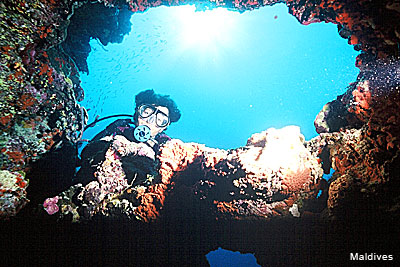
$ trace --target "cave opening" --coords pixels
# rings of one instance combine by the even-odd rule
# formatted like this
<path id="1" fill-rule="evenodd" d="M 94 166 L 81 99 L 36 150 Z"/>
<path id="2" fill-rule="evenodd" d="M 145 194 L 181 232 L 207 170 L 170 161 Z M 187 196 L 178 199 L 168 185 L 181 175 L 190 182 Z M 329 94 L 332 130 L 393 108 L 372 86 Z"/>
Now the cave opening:
<path id="1" fill-rule="evenodd" d="M 280 128 L 290 124 L 299 125 L 307 141 L 317 135 L 313 125 L 313 121 L 323 105 L 345 92 L 349 83 L 355 80 L 359 70 L 353 65 L 358 52 L 338 35 L 336 25 L 319 23 L 303 26 L 288 12 L 284 3 L 242 13 L 220 8 L 197 12 L 194 5 L 152 8 L 142 13 L 135 13 L 131 19 L 132 26 L 131 31 L 120 44 L 110 44 L 103 46 L 98 40 L 92 39 L 90 43 L 92 51 L 88 56 L 89 75 L 81 74 L 82 86 L 86 92 L 82 105 L 89 109 L 90 122 L 97 116 L 102 117 L 120 113 L 124 114 L 132 112 L 135 94 L 145 89 L 153 88 L 156 92 L 170 95 L 177 103 L 182 112 L 181 120 L 167 129 L 167 134 L 187 142 L 199 142 L 211 147 L 227 149 L 243 146 L 252 133 L 259 132 L 271 127 Z M 88 139 L 111 122 L 106 121 L 85 132 L 84 138 Z"/>
<path id="2" fill-rule="evenodd" d="M 91 52 L 88 58 L 89 74 L 81 73 L 82 86 L 85 91 L 85 98 L 82 103 L 89 111 L 90 121 L 99 116 L 133 113 L 134 96 L 142 90 L 152 88 L 158 93 L 169 94 L 177 103 L 183 114 L 181 121 L 167 130 L 167 134 L 187 142 L 199 142 L 211 147 L 226 149 L 244 146 L 252 133 L 259 132 L 271 127 L 280 128 L 290 124 L 299 125 L 307 140 L 317 135 L 313 122 L 323 105 L 345 92 L 347 85 L 355 79 L 359 71 L 354 65 L 357 52 L 338 35 L 336 26 L 332 24 L 315 24 L 304 26 L 288 13 L 285 4 L 277 5 L 243 13 L 220 8 L 197 12 L 194 5 L 152 8 L 142 13 L 136 13 L 131 17 L 132 28 L 121 43 L 104 45 L 96 39 L 90 40 Z M 233 260 L 238 264 L 245 261 L 245 257 L 221 248 L 206 255 L 210 262 L 231 264 Z M 89 139 L 111 122 L 104 121 L 85 132 L 83 139 Z M 253 254 L 247 254 L 247 261 L 256 266 Z"/>
<path id="3" fill-rule="evenodd" d="M 131 0 L 1 1 L 0 76 L 0 124 L 1 128 L 0 219 L 4 219 L 3 238 L 7 243 L 5 261 L 31 264 L 49 262 L 76 265 L 91 261 L 105 265 L 132 265 L 208 266 L 206 257 L 222 253 L 218 248 L 253 254 L 260 265 L 346 265 L 354 251 L 392 259 L 398 251 L 398 230 L 395 226 L 399 216 L 399 149 L 400 145 L 399 48 L 400 6 L 391 0 L 377 1 L 246 0 L 214 1 L 198 6 L 203 12 L 194 13 L 193 7 L 185 7 L 190 13 L 178 15 L 173 7 L 148 8 L 160 5 L 177 5 L 189 1 Z M 168 128 L 167 134 L 176 139 L 165 143 L 156 154 L 137 142 L 127 142 L 115 131 L 99 142 L 107 152 L 99 156 L 99 149 L 92 146 L 93 155 L 78 157 L 76 148 L 111 122 L 100 124 L 81 135 L 87 124 L 87 108 L 90 114 L 89 123 L 99 117 L 121 113 L 132 113 L 134 95 L 147 88 L 154 88 L 158 93 L 171 95 L 182 110 L 182 120 Z M 132 183 L 138 173 L 132 155 L 148 170 L 137 186 Z M 90 182 L 79 183 L 75 171 L 78 165 Z M 301 132 L 306 136 L 297 134 L 287 141 L 289 129 Z M 208 11 L 209 5 L 228 7 Z M 219 11 L 217 19 L 209 16 Z M 136 129 L 128 126 L 129 134 Z M 237 148 L 225 150 L 211 148 Z"/>

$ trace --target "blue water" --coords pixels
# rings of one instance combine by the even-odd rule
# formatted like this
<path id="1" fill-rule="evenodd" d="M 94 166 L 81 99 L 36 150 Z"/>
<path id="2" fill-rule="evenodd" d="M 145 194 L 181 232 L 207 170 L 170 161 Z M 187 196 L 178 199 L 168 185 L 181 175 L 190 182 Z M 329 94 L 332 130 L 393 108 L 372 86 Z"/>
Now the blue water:
<path id="1" fill-rule="evenodd" d="M 359 70 L 353 66 L 357 52 L 338 35 L 336 25 L 330 24 L 312 24 L 308 26 L 301 26 L 294 17 L 288 14 L 286 5 L 281 4 L 241 14 L 221 9 L 203 12 L 194 12 L 195 6 L 167 7 L 154 8 L 142 13 L 135 13 L 132 18 L 133 29 L 125 38 L 122 44 L 111 44 L 104 47 L 96 40 L 91 40 L 92 52 L 88 59 L 90 75 L 81 74 L 82 84 L 87 98 L 81 103 L 89 109 L 90 123 L 97 115 L 101 117 L 122 113 L 133 113 L 135 95 L 145 89 L 152 88 L 158 93 L 171 95 L 178 105 L 182 113 L 182 119 L 168 128 L 167 135 L 188 142 L 199 142 L 211 147 L 227 149 L 243 146 L 251 135 L 271 127 L 279 128 L 288 125 L 299 125 L 307 140 L 317 135 L 313 125 L 315 117 L 323 105 L 344 92 L 347 85 L 356 79 Z M 85 132 L 84 138 L 90 138 L 112 121 L 107 121 Z M 216 263 L 211 266 L 229 266 Z"/>
<path id="2" fill-rule="evenodd" d="M 207 257 L 206 255 L 208 261 L 211 266 L 222 267 L 228 267 L 255 266 L 259 266 L 256 261 L 254 255 L 249 253 L 243 254 L 239 252 L 234 252 L 218 248 L 218 249 L 207 254 Z"/>

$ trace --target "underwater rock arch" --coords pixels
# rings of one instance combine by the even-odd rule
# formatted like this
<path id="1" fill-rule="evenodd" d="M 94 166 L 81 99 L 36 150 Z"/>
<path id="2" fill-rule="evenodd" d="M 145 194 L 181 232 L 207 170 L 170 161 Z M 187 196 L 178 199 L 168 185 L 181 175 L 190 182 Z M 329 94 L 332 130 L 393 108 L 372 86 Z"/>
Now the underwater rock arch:
<path id="1" fill-rule="evenodd" d="M 193 197 L 187 195 L 194 190 L 202 201 L 197 207 L 203 215 L 210 211 L 211 217 L 199 218 L 192 210 L 184 220 L 193 230 L 198 226 L 188 217 L 192 216 L 224 236 L 225 224 L 232 224 L 235 231 L 257 241 L 255 245 L 250 240 L 228 243 L 229 236 L 217 240 L 228 248 L 246 250 L 248 246 L 258 253 L 260 262 L 270 262 L 267 255 L 261 253 L 264 242 L 255 229 L 246 231 L 241 228 L 256 224 L 261 230 L 269 227 L 280 229 L 272 221 L 269 225 L 265 218 L 282 217 L 287 221 L 298 215 L 307 220 L 307 215 L 327 223 L 328 219 L 365 218 L 368 212 L 398 218 L 399 210 L 400 116 L 399 70 L 400 16 L 400 5 L 394 1 L 372 1 L 288 0 L 202 1 L 204 5 L 214 7 L 221 6 L 239 11 L 244 11 L 284 2 L 290 12 L 304 25 L 320 22 L 337 23 L 339 34 L 358 50 L 362 51 L 356 62 L 361 71 L 355 82 L 349 86 L 347 92 L 325 106 L 318 115 L 315 124 L 320 136 L 307 142 L 304 147 L 309 153 L 309 167 L 306 172 L 280 174 L 287 183 L 286 188 L 272 186 L 257 176 L 250 178 L 255 161 L 242 158 L 241 149 L 233 151 L 229 158 L 226 152 L 209 151 L 196 145 L 172 143 L 164 151 L 166 155 L 168 150 L 179 151 L 178 155 L 192 156 L 193 163 L 166 156 L 163 183 L 142 192 L 141 202 L 135 214 L 145 221 L 161 221 L 162 226 L 183 222 L 173 218 L 174 214 L 184 215 L 178 204 Z M 130 30 L 129 19 L 131 13 L 162 5 L 175 5 L 192 3 L 192 1 L 126 1 L 38 0 L 28 1 L 1 1 L 0 76 L 0 102 L 1 154 L 0 217 L 5 218 L 16 216 L 32 198 L 25 191 L 38 181 L 27 181 L 26 176 L 33 164 L 63 144 L 78 142 L 87 120 L 87 112 L 77 103 L 84 98 L 84 90 L 80 87 L 79 71 L 88 71 L 86 61 L 89 38 L 97 38 L 105 45 L 110 42 L 117 42 Z M 320 184 L 322 163 L 337 170 L 328 189 Z M 179 183 L 179 176 L 193 173 L 204 175 L 205 179 L 194 181 L 195 187 Z M 262 151 L 266 147 L 260 146 L 264 133 L 249 140 L 249 148 Z M 326 198 L 303 206 L 321 187 L 327 192 Z M 251 201 L 240 201 L 241 189 L 253 186 L 258 190 L 243 193 L 256 197 Z M 221 182 L 221 188 L 212 184 L 210 177 L 227 177 L 228 182 Z M 215 241 L 208 240 L 202 251 L 206 251 L 215 245 Z M 163 218 L 158 214 L 165 204 L 169 213 Z M 245 175 L 234 177 L 232 169 L 244 171 Z M 301 185 L 307 184 L 307 190 L 298 186 L 298 177 L 303 179 Z M 58 182 L 43 180 L 44 184 Z M 217 217 L 221 222 L 211 221 Z M 278 198 L 285 194 L 291 197 Z M 286 227 L 296 224 L 291 221 Z M 274 194 L 279 195 L 275 202 Z"/>

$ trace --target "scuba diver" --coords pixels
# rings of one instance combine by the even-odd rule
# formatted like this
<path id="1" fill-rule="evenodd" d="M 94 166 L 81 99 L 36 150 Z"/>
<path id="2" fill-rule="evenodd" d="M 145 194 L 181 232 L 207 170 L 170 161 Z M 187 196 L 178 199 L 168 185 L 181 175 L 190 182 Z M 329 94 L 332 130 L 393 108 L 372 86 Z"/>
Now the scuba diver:
<path id="1" fill-rule="evenodd" d="M 105 155 L 109 147 L 113 144 L 112 140 L 118 140 L 122 143 L 129 142 L 132 151 L 126 155 L 120 158 L 122 166 L 129 184 L 135 185 L 142 184 L 148 184 L 156 181 L 148 181 L 149 173 L 151 177 L 156 177 L 156 155 L 161 145 L 171 139 L 164 132 L 171 123 L 176 122 L 180 119 L 181 114 L 175 102 L 167 95 L 161 95 L 156 93 L 152 89 L 141 92 L 135 96 L 135 111 L 132 119 L 118 119 L 109 125 L 92 139 L 81 152 L 81 167 L 74 178 L 74 183 L 79 183 L 86 184 L 91 181 L 96 180 L 95 173 L 100 163 L 105 160 Z"/>

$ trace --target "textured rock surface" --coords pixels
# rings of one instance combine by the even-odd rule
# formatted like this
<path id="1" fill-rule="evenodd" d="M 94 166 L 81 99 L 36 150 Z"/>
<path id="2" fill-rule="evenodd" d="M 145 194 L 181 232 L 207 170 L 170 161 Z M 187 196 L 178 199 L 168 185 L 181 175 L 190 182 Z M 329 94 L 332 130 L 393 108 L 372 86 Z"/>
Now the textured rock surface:
<path id="1" fill-rule="evenodd" d="M 254 218 L 263 219 L 275 216 L 291 216 L 289 209 L 295 204 L 302 210 L 304 201 L 316 198 L 319 180 L 322 176 L 322 170 L 318 161 L 304 146 L 304 138 L 297 127 L 292 126 L 277 130 L 272 128 L 267 131 L 253 135 L 246 147 L 227 151 L 207 148 L 196 144 L 184 144 L 177 140 L 170 141 L 162 150 L 160 156 L 161 166 L 160 170 L 161 178 L 166 190 L 161 199 L 152 197 L 150 201 L 142 201 L 137 211 L 145 220 L 154 219 L 158 214 L 159 208 L 163 206 L 165 195 L 173 188 L 185 187 L 188 191 L 193 193 L 198 201 L 203 202 L 202 205 L 209 205 L 209 212 L 213 213 L 217 219 L 250 219 Z M 143 198 L 148 199 L 149 193 L 144 191 Z M 150 194 L 157 191 L 150 189 Z M 151 211 L 151 214 L 147 213 L 147 209 Z"/>
<path id="2" fill-rule="evenodd" d="M 398 213 L 397 202 L 400 196 L 398 188 L 399 180 L 398 166 L 399 161 L 400 113 L 400 67 L 399 62 L 388 62 L 378 61 L 367 65 L 368 69 L 364 69 L 360 74 L 356 82 L 349 87 L 347 92 L 336 100 L 345 108 L 340 116 L 344 117 L 349 112 L 357 117 L 357 125 L 360 121 L 365 125 L 357 130 L 349 128 L 355 124 L 347 123 L 346 130 L 330 134 L 321 134 L 318 141 L 320 145 L 326 143 L 330 156 L 332 167 L 337 171 L 333 176 L 337 178 L 331 183 L 329 192 L 328 207 L 334 215 L 337 210 L 355 209 L 364 205 L 370 208 L 378 206 L 382 209 L 390 210 Z"/>
<path id="3" fill-rule="evenodd" d="M 62 139 L 72 142 L 76 142 L 83 127 L 86 114 L 85 110 L 77 104 L 76 100 L 82 93 L 77 71 L 73 68 L 73 64 L 66 62 L 55 53 L 54 47 L 65 39 L 65 30 L 68 24 L 67 18 L 72 13 L 73 1 L 44 2 L 38 1 L 2 1 L 0 5 L 1 19 L 0 29 L 1 33 L 0 46 L 1 55 L 0 62 L 1 73 L 0 78 L 0 127 L 1 131 L 0 142 L 1 149 L 0 160 L 1 168 L 15 171 L 27 169 L 29 163 L 38 159 L 56 143 Z"/>
<path id="4" fill-rule="evenodd" d="M 0 170 L 0 217 L 7 218 L 11 216 L 15 216 L 18 212 L 21 209 L 25 206 L 28 201 L 26 197 L 26 187 L 28 186 L 28 182 L 24 179 L 25 173 L 12 172 L 5 170 Z"/>
<path id="5" fill-rule="evenodd" d="M 208 208 L 210 213 L 203 216 L 212 216 L 216 219 L 265 219 L 278 216 L 300 216 L 307 208 L 306 201 L 315 201 L 323 171 L 316 156 L 309 151 L 298 127 L 290 126 L 281 129 L 271 129 L 254 135 L 249 139 L 246 147 L 228 151 L 208 148 L 203 145 L 192 143 L 187 144 L 175 139 L 163 146 L 157 160 L 159 165 L 158 174 L 148 174 L 147 182 L 152 185 L 146 186 L 146 183 L 134 184 L 136 177 L 129 183 L 122 162 L 138 149 L 138 144 L 129 141 L 123 136 L 110 137 L 104 160 L 98 163 L 94 175 L 96 179 L 83 186 L 73 186 L 62 195 L 77 195 L 77 201 L 59 196 L 48 198 L 44 203 L 45 207 L 50 203 L 58 203 L 53 199 L 62 200 L 58 205 L 54 204 L 50 215 L 57 214 L 63 218 L 72 211 L 69 207 L 77 206 L 77 212 L 83 220 L 104 216 L 118 218 L 136 219 L 147 222 L 159 220 L 166 202 L 171 194 L 190 194 L 197 204 Z M 78 216 L 71 218 L 76 221 Z M 139 157 L 152 157 L 143 155 Z"/>

